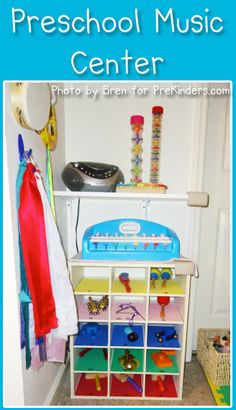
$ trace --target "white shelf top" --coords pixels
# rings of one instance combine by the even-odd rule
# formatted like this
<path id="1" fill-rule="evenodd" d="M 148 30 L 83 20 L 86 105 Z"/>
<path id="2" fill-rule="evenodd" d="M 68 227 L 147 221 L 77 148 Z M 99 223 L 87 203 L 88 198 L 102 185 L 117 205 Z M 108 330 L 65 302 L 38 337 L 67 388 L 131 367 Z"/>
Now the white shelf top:
<path id="1" fill-rule="evenodd" d="M 66 190 L 64 191 L 54 191 L 54 196 L 57 197 L 72 199 L 74 198 L 95 199 L 99 200 L 100 199 L 118 199 L 116 200 L 124 199 L 133 200 L 131 199 L 144 200 L 179 201 L 183 201 L 183 202 L 188 200 L 188 193 L 182 194 L 171 194 L 145 193 L 141 193 L 113 192 L 101 192 L 79 191 L 72 191 Z"/>
<path id="2" fill-rule="evenodd" d="M 105 267 L 103 266 L 118 267 L 150 267 L 154 266 L 163 267 L 167 267 L 167 266 L 174 269 L 176 260 L 163 261 L 131 260 L 95 260 L 83 259 L 82 260 L 80 252 L 73 257 L 68 260 L 71 266 L 98 266 Z M 185 261 L 184 258 L 183 261 Z"/>

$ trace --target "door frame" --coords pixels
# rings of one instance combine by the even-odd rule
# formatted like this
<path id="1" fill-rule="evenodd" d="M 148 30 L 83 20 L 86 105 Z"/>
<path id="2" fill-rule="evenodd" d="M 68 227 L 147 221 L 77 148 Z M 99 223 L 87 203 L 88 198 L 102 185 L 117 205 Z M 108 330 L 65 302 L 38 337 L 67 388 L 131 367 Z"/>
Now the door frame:
<path id="1" fill-rule="evenodd" d="M 207 119 L 208 115 L 208 98 L 204 95 L 200 96 L 196 97 L 195 104 L 194 126 L 192 146 L 192 170 L 190 182 L 190 191 L 203 191 L 204 168 L 206 145 Z M 201 216 L 202 208 L 194 207 L 189 208 L 188 233 L 188 255 L 196 264 L 199 258 L 200 242 L 200 236 Z M 188 329 L 187 338 L 186 361 L 191 361 L 192 357 L 192 352 L 194 345 L 194 319 L 196 304 L 196 279 L 192 277 L 191 285 L 189 306 Z M 209 83 L 199 84 L 198 82 L 197 87 L 210 87 Z"/>

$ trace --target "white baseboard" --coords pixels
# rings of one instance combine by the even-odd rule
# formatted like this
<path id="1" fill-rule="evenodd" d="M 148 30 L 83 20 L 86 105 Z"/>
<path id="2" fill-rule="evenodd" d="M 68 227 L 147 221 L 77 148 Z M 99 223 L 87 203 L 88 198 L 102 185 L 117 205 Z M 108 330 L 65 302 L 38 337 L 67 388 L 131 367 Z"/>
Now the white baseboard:
<path id="1" fill-rule="evenodd" d="M 50 406 L 52 400 L 59 385 L 62 377 L 64 373 L 66 366 L 66 364 L 62 364 L 55 378 L 50 390 L 44 403 L 45 406 Z"/>

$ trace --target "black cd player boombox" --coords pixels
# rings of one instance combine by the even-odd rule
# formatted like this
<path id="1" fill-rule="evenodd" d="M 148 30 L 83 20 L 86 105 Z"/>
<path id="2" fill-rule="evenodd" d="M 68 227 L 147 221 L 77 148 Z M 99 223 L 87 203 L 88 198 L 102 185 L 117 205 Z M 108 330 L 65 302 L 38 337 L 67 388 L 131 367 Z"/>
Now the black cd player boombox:
<path id="1" fill-rule="evenodd" d="M 62 179 L 66 186 L 68 188 L 72 191 L 90 191 L 111 192 L 116 190 L 116 185 L 119 183 L 124 183 L 124 176 L 119 167 L 111 164 L 100 163 L 94 162 L 69 162 L 64 168 L 62 174 Z"/>

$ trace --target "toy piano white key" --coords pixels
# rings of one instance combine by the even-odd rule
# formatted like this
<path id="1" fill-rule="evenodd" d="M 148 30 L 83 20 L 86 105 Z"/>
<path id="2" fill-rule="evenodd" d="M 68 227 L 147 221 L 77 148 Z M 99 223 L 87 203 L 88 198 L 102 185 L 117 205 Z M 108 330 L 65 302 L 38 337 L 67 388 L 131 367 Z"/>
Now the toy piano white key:
<path id="1" fill-rule="evenodd" d="M 118 237 L 117 235 L 113 236 L 105 237 L 107 236 L 98 236 L 94 235 L 96 236 L 91 236 L 90 239 L 91 241 L 102 242 L 106 241 L 109 242 L 133 242 L 146 243 L 144 242 L 150 243 L 167 244 L 171 243 L 171 241 L 170 237 L 165 236 L 156 236 L 155 238 L 151 236 L 142 237 L 138 236 L 134 236 L 130 237 L 131 236 L 123 237 Z"/>

